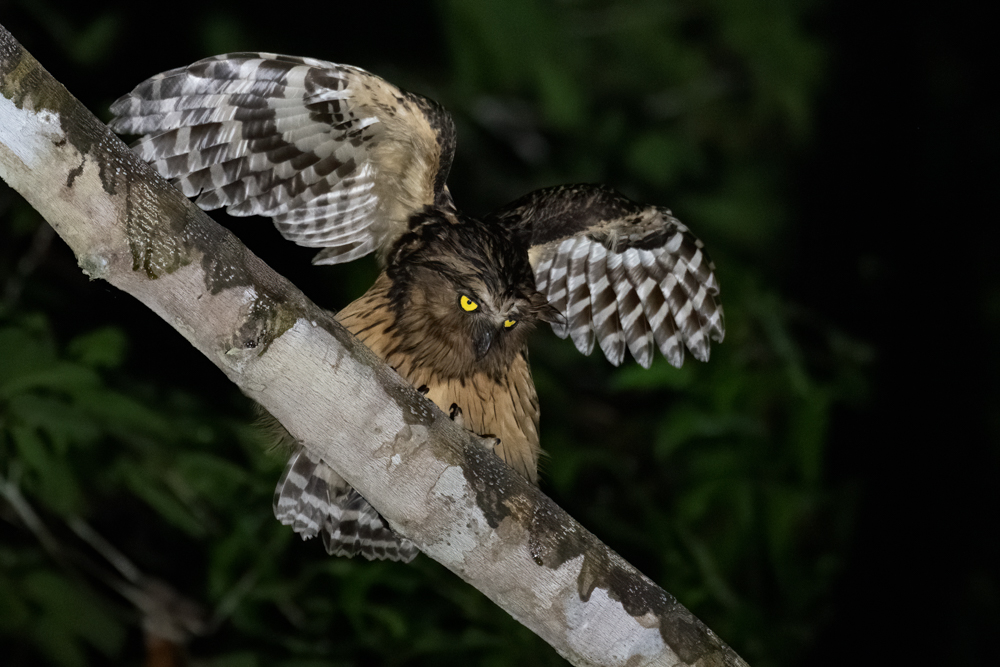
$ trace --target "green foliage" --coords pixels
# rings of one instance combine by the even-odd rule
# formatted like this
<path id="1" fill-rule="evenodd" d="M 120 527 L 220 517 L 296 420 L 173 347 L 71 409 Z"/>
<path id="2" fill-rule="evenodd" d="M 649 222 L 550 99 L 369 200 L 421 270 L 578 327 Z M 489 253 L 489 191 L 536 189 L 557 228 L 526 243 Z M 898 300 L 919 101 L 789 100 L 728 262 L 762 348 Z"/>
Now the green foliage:
<path id="1" fill-rule="evenodd" d="M 111 54 L 121 28 L 121 21 L 118 15 L 110 11 L 104 11 L 96 17 L 90 14 L 85 21 L 77 23 L 67 17 L 61 7 L 53 7 L 45 0 L 34 0 L 22 4 L 21 8 L 32 14 L 48 39 L 60 47 L 70 60 L 81 66 L 93 66 L 107 61 Z"/>
<path id="2" fill-rule="evenodd" d="M 77 554 L 85 549 L 66 527 L 82 519 L 103 528 L 116 547 L 129 553 L 150 576 L 174 576 L 171 585 L 182 588 L 224 625 L 210 638 L 197 645 L 216 664 L 294 665 L 368 662 L 403 664 L 432 656 L 438 664 L 505 664 L 512 654 L 529 660 L 529 649 L 500 652 L 511 636 L 555 660 L 554 653 L 492 603 L 434 563 L 422 559 L 412 566 L 328 558 L 318 543 L 304 544 L 274 520 L 269 503 L 283 463 L 281 453 L 269 452 L 244 415 L 235 418 L 212 415 L 191 396 L 139 386 L 124 391 L 108 376 L 124 359 L 122 332 L 106 328 L 83 334 L 60 346 L 43 316 L 24 316 L 0 320 L 0 480 L 8 516 L 23 527 L 20 532 L 7 528 L 0 560 L 4 594 L 0 606 L 0 637 L 17 642 L 16 655 L 33 664 L 86 665 L 92 650 L 113 658 L 132 645 L 122 640 L 128 628 L 135 634 L 137 613 L 114 589 L 127 583 L 114 576 L 91 577 L 93 566 L 82 566 Z"/>
<path id="3" fill-rule="evenodd" d="M 13 574 L 4 583 L 4 609 L 0 611 L 0 627 L 4 631 L 28 637 L 46 659 L 54 664 L 67 665 L 75 667 L 89 664 L 87 653 L 89 647 L 105 657 L 114 657 L 121 649 L 126 635 L 123 626 L 107 612 L 106 606 L 102 601 L 64 577 L 45 568 L 14 567 L 5 574 Z"/>
<path id="4" fill-rule="evenodd" d="M 823 75 L 824 49 L 805 31 L 810 2 L 515 1 L 440 0 L 437 5 L 450 65 L 432 82 L 393 62 L 407 88 L 432 94 L 454 113 L 461 134 L 451 187 L 464 209 L 483 212 L 539 186 L 578 181 L 606 181 L 636 199 L 667 204 L 705 240 L 719 268 L 728 334 L 707 365 L 690 359 L 678 370 L 659 357 L 648 372 L 630 360 L 613 370 L 599 354 L 586 358 L 546 332 L 536 336 L 532 359 L 543 410 L 543 488 L 573 515 L 680 600 L 757 667 L 794 663 L 822 623 L 852 524 L 853 489 L 828 482 L 829 426 L 843 407 L 864 401 L 870 351 L 808 308 L 784 297 L 782 250 L 788 242 L 790 156 L 810 139 L 814 93 Z M 174 389 L 128 347 L 150 335 L 133 324 L 61 318 L 57 327 L 30 311 L 60 312 L 69 299 L 64 274 L 49 267 L 31 276 L 23 298 L 0 303 L 0 469 L 7 500 L 1 498 L 0 631 L 14 664 L 139 664 L 141 616 L 126 599 L 64 552 L 88 551 L 68 526 L 87 520 L 146 574 L 163 580 L 206 610 L 209 631 L 189 647 L 200 664 L 213 666 L 397 664 L 564 665 L 551 649 L 460 579 L 423 557 L 410 566 L 327 558 L 319 544 L 303 544 L 271 516 L 271 495 L 283 462 L 252 430 L 246 404 Z M 191 24 L 191 36 L 214 52 L 260 47 L 251 38 L 270 29 L 213 9 Z M 23 282 L 27 271 L 18 264 L 39 221 L 15 204 L 0 221 L 0 287 Z M 56 556 L 11 500 L 19 497 L 41 517 L 65 556 Z M 97 21 L 66 43 L 91 44 L 81 66 L 117 49 L 113 39 L 99 46 L 82 34 L 99 34 Z M 366 265 L 336 270 L 338 284 L 368 286 L 373 269 Z M 344 60 L 324 44 L 301 44 L 297 54 Z M 198 375 L 207 364 L 195 354 L 172 361 Z M 120 80 L 116 94 L 136 83 Z"/>

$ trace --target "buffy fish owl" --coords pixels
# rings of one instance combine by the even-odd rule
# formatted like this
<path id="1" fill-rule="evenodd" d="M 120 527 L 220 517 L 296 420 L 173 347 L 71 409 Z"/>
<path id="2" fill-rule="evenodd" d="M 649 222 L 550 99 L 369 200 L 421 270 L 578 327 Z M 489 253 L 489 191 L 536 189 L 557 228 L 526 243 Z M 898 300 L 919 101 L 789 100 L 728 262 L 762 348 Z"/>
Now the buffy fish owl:
<path id="1" fill-rule="evenodd" d="M 446 183 L 456 145 L 453 121 L 436 102 L 400 89 L 359 68 L 311 59 L 259 53 L 240 53 L 214 57 L 154 76 L 114 103 L 112 129 L 141 137 L 133 149 L 205 210 L 223 207 L 234 216 L 269 216 L 285 238 L 303 246 L 322 248 L 313 261 L 318 264 L 342 263 L 375 252 L 384 269 L 367 292 L 336 315 L 340 322 L 453 419 L 496 445 L 493 451 L 525 478 L 537 484 L 539 406 L 528 363 L 526 339 L 538 322 L 548 322 L 560 337 L 570 336 L 579 350 L 588 355 L 596 342 L 611 363 L 620 365 L 627 349 L 643 367 L 649 367 L 657 348 L 674 367 L 682 364 L 686 347 L 698 360 L 708 360 L 710 340 L 722 341 L 724 326 L 714 269 L 699 240 L 665 208 L 638 204 L 604 186 L 574 185 L 537 190 L 479 220 L 458 211 Z M 408 561 L 418 553 L 415 544 L 391 530 L 374 508 L 325 463 L 296 447 L 275 494 L 275 515 L 306 538 L 321 534 L 329 553 Z"/>

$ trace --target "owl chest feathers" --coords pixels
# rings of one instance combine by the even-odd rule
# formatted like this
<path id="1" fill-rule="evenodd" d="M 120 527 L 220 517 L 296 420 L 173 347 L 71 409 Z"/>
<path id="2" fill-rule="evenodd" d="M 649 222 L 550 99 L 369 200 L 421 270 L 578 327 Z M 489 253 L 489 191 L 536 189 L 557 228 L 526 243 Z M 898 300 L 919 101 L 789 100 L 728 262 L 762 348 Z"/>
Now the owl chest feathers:
<path id="1" fill-rule="evenodd" d="M 477 357 L 476 347 L 462 318 L 466 315 L 458 301 L 445 294 L 441 299 L 429 298 L 425 289 L 415 290 L 400 302 L 389 275 L 384 271 L 367 292 L 337 314 L 337 320 L 443 411 L 464 427 L 480 435 L 500 438 L 494 452 L 529 481 L 537 482 L 537 464 L 540 453 L 538 430 L 539 406 L 528 362 L 526 345 L 520 335 L 516 341 L 495 341 L 485 356 Z M 447 289 L 430 281 L 429 289 Z M 449 301 L 454 312 L 445 312 Z"/>

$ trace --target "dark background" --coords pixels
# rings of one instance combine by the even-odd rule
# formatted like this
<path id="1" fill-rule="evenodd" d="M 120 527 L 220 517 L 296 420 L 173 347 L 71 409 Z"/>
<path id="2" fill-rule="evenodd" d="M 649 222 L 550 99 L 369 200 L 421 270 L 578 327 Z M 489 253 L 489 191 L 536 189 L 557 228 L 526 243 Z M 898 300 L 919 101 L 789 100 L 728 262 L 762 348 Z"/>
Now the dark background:
<path id="1" fill-rule="evenodd" d="M 533 367 L 543 406 L 544 491 L 687 606 L 754 665 L 987 663 L 1000 626 L 997 343 L 1000 303 L 997 223 L 986 196 L 997 184 L 997 64 L 983 2 L 900 10 L 897 3 L 839 3 L 587 2 L 285 3 L 254 11 L 239 3 L 79 5 L 0 1 L 0 22 L 78 98 L 105 120 L 109 103 L 151 74 L 230 50 L 265 50 L 355 64 L 445 104 L 459 124 L 459 150 L 450 184 L 460 207 L 479 215 L 534 188 L 574 181 L 607 182 L 635 199 L 668 205 L 706 242 L 719 268 L 728 335 L 707 364 L 615 368 L 542 331 L 533 344 Z M 146 572 L 205 609 L 213 623 L 187 647 L 196 664 L 561 664 L 550 649 L 426 557 L 409 566 L 327 559 L 317 544 L 300 544 L 270 517 L 270 495 L 283 463 L 249 427 L 249 403 L 158 318 L 108 285 L 86 281 L 68 250 L 13 193 L 0 189 L 0 442 L 0 637 L 8 664 L 143 664 L 141 615 L 86 564 L 107 562 L 71 530 L 81 517 Z M 321 305 L 340 308 L 370 285 L 376 266 L 311 268 L 311 251 L 284 244 L 266 221 L 229 219 L 215 215 Z M 23 506 L 32 507 L 59 545 L 46 551 Z"/>

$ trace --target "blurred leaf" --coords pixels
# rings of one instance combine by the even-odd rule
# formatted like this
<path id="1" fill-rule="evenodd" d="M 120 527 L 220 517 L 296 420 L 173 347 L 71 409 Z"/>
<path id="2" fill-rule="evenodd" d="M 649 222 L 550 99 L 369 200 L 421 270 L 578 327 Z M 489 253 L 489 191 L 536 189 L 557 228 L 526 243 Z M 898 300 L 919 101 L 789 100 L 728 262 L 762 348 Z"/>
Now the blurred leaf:
<path id="1" fill-rule="evenodd" d="M 72 59 L 83 65 L 94 65 L 108 57 L 111 52 L 111 48 L 120 29 L 121 23 L 118 16 L 110 13 L 106 13 L 93 20 L 84 28 L 76 32 L 73 38 L 65 45 Z"/>
<path id="2" fill-rule="evenodd" d="M 34 394 L 21 394 L 8 401 L 9 416 L 14 423 L 30 426 L 45 434 L 54 448 L 56 456 L 65 456 L 71 445 L 89 445 L 101 435 L 98 427 L 81 409 L 62 400 Z M 57 378 L 59 373 L 52 376 Z"/>
<path id="3" fill-rule="evenodd" d="M 695 168 L 700 160 L 698 155 L 690 144 L 682 140 L 676 131 L 671 132 L 661 131 L 648 132 L 635 137 L 626 158 L 628 166 L 635 175 L 658 187 L 662 187 L 675 185 L 685 173 Z"/>
<path id="4" fill-rule="evenodd" d="M 55 358 L 55 352 L 50 342 L 40 340 L 26 328 L 0 327 L 0 393 L 0 397 L 11 395 L 16 390 L 10 387 L 23 376 L 39 372 L 51 365 Z"/>
<path id="5" fill-rule="evenodd" d="M 221 506 L 226 505 L 229 499 L 235 496 L 251 482 L 251 478 L 244 468 L 224 459 L 203 452 L 179 453 L 173 465 L 173 472 L 189 486 L 192 496 L 203 498 Z"/>
<path id="6" fill-rule="evenodd" d="M 638 391 L 666 388 L 680 390 L 690 387 L 696 376 L 696 372 L 693 364 L 688 363 L 680 368 L 673 367 L 661 356 L 657 355 L 650 369 L 645 369 L 630 360 L 614 372 L 611 382 L 611 388 L 617 391 L 639 390 Z"/>
<path id="7" fill-rule="evenodd" d="M 166 521 L 193 537 L 203 537 L 206 533 L 206 529 L 201 520 L 193 514 L 190 508 L 165 487 L 158 468 L 147 469 L 134 462 L 122 460 L 118 463 L 118 477 L 133 494 L 144 501 Z"/>
<path id="8" fill-rule="evenodd" d="M 127 340 L 124 332 L 115 327 L 107 326 L 77 337 L 70 342 L 67 348 L 67 352 L 70 357 L 89 367 L 96 368 L 116 368 L 121 365 L 127 350 Z"/>
<path id="9" fill-rule="evenodd" d="M 116 654 L 124 642 L 125 634 L 121 625 L 108 614 L 100 602 L 71 582 L 53 573 L 40 570 L 26 575 L 19 587 L 23 592 L 25 599 L 37 606 L 39 615 L 29 632 L 38 647 L 57 664 L 74 667 L 88 664 L 86 647 L 92 647 L 107 657 Z"/>
<path id="10" fill-rule="evenodd" d="M 801 479 L 808 486 L 818 485 L 821 480 L 822 468 L 825 456 L 825 445 L 827 438 L 827 425 L 830 418 L 831 407 L 829 398 L 821 390 L 812 392 L 796 406 L 789 424 L 789 432 L 790 444 L 798 456 Z"/>
<path id="11" fill-rule="evenodd" d="M 584 101 L 582 93 L 572 79 L 565 70 L 551 65 L 546 58 L 536 64 L 540 99 L 546 120 L 555 128 L 559 129 L 580 127 L 585 120 Z"/>
<path id="12" fill-rule="evenodd" d="M 4 384 L 0 397 L 13 395 L 17 393 L 33 390 L 44 389 L 67 392 L 80 392 L 89 390 L 99 385 L 99 378 L 91 369 L 85 368 L 71 362 L 63 362 L 59 361 L 46 366 L 33 369 L 22 368 L 23 372 L 17 375 Z"/>
<path id="13" fill-rule="evenodd" d="M 218 54 L 246 51 L 253 48 L 253 40 L 248 33 L 241 16 L 237 14 L 215 11 L 210 13 L 200 21 L 200 40 L 205 54 Z"/>
<path id="14" fill-rule="evenodd" d="M 14 206 L 10 212 L 4 217 L 12 236 L 17 237 L 25 237 L 35 233 L 39 226 L 48 224 L 35 209 L 26 204 L 22 206 Z"/>
<path id="15" fill-rule="evenodd" d="M 198 664 L 207 667 L 256 667 L 261 664 L 257 658 L 252 652 L 244 651 L 245 652 L 231 653 L 206 660 L 200 660 Z M 282 662 L 282 665 L 288 665 L 292 663 Z"/>
<path id="16" fill-rule="evenodd" d="M 29 473 L 27 483 L 34 488 L 39 499 L 52 510 L 64 516 L 68 516 L 79 513 L 83 504 L 82 494 L 67 460 L 58 456 L 53 456 L 35 430 L 20 426 L 13 426 L 10 431 L 21 459 L 25 463 Z"/>
<path id="17" fill-rule="evenodd" d="M 20 632 L 29 625 L 31 617 L 31 609 L 27 601 L 22 596 L 15 594 L 17 583 L 12 577 L 7 576 L 6 572 L 0 572 L 0 589 L 6 593 L 0 596 L 0 631 L 13 633 Z M 6 562 L 2 564 L 5 568 L 11 565 Z"/>
<path id="18" fill-rule="evenodd" d="M 732 608 L 736 607 L 739 603 L 734 591 L 730 589 L 725 580 L 724 570 L 716 560 L 710 546 L 704 541 L 699 539 L 687 530 L 679 530 L 686 547 L 692 555 L 700 571 L 708 591 L 725 607 Z"/>
<path id="19" fill-rule="evenodd" d="M 655 452 L 658 459 L 662 461 L 667 459 L 681 447 L 689 442 L 695 442 L 712 439 L 754 436 L 763 436 L 765 429 L 751 417 L 737 414 L 722 415 L 700 411 L 696 408 L 689 406 L 677 406 L 660 422 L 656 437 Z"/>
<path id="20" fill-rule="evenodd" d="M 709 230 L 717 237 L 724 239 L 733 246 L 761 254 L 769 244 L 773 243 L 786 222 L 787 213 L 774 195 L 774 186 L 769 183 L 769 174 L 759 165 L 744 165 L 735 170 L 721 189 L 708 195 L 683 197 L 683 206 L 699 224 L 699 228 Z"/>
<path id="21" fill-rule="evenodd" d="M 824 58 L 821 49 L 802 29 L 795 14 L 803 8 L 801 4 L 792 2 L 757 3 L 751 6 L 733 1 L 726 3 L 719 3 L 722 31 L 726 43 L 745 58 L 754 76 L 756 87 L 760 89 L 757 102 L 759 114 L 764 117 L 780 114 L 787 122 L 791 138 L 802 139 L 810 130 L 813 82 L 817 80 L 822 71 Z"/>
<path id="22" fill-rule="evenodd" d="M 76 397 L 75 404 L 103 426 L 110 434 L 127 442 L 145 441 L 149 438 L 172 439 L 176 434 L 177 425 L 165 414 L 156 410 L 155 406 L 147 405 L 132 397 L 113 391 L 100 390 L 86 393 Z"/>
<path id="23" fill-rule="evenodd" d="M 30 470 L 43 473 L 50 465 L 50 453 L 42 440 L 33 428 L 17 425 L 9 426 L 9 432 L 16 446 L 22 460 Z"/>

